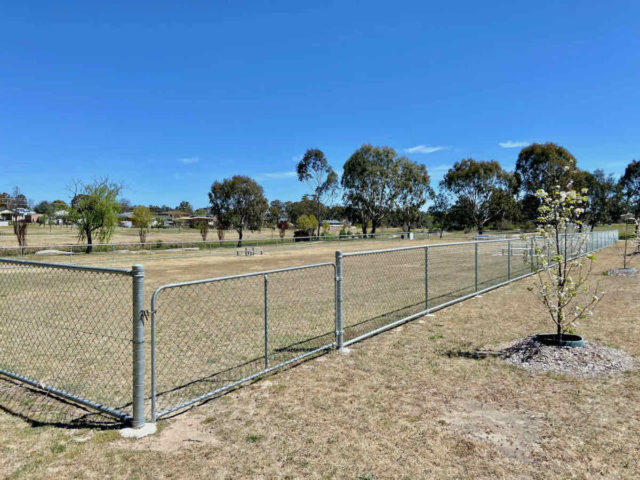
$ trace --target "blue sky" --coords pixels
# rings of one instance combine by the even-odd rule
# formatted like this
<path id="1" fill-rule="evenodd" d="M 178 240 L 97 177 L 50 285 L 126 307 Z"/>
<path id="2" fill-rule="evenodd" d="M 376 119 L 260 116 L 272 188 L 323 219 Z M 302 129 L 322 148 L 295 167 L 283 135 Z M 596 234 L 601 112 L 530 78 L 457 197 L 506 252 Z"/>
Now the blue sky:
<path id="1" fill-rule="evenodd" d="M 123 196 L 135 203 L 176 205 L 181 199 L 204 207 L 211 182 L 239 173 L 259 179 L 269 199 L 296 200 L 307 188 L 294 177 L 295 161 L 310 147 L 322 148 L 338 172 L 349 155 L 364 142 L 388 145 L 427 166 L 435 185 L 446 169 L 461 158 L 494 159 L 513 169 L 519 143 L 553 141 L 567 147 L 578 159 L 580 168 L 620 174 L 627 163 L 640 154 L 640 1 L 335 2 L 16 2 L 2 1 L 0 11 L 0 191 L 10 191 L 15 184 L 32 200 L 68 198 L 71 181 L 107 175 L 127 186 Z"/>

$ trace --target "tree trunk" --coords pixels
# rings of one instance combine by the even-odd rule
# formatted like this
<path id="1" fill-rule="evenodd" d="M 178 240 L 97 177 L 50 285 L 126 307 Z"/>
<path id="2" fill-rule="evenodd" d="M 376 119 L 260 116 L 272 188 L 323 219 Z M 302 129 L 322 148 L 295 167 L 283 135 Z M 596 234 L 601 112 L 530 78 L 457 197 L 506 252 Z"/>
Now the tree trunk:
<path id="1" fill-rule="evenodd" d="M 318 194 L 317 199 L 317 217 L 318 223 L 317 232 L 317 236 L 320 237 L 321 225 L 321 208 L 320 197 Z"/>
<path id="2" fill-rule="evenodd" d="M 483 224 L 478 224 L 477 230 L 478 228 L 478 233 L 479 235 L 483 235 L 484 229 Z"/>
<path id="3" fill-rule="evenodd" d="M 237 246 L 238 248 L 242 247 L 243 231 L 243 229 L 241 228 L 237 229 L 237 230 L 239 237 L 237 244 Z"/>
<path id="4" fill-rule="evenodd" d="M 90 228 L 88 229 L 86 229 L 87 245 L 87 247 L 85 253 L 88 254 L 92 253 L 92 232 Z"/>

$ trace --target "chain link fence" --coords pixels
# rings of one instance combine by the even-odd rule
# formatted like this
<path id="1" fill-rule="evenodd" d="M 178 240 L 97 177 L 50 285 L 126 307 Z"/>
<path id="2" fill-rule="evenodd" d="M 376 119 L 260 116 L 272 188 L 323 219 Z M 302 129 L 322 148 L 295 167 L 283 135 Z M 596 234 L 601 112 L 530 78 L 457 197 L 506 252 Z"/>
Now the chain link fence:
<path id="1" fill-rule="evenodd" d="M 4 259 L 0 259 L 0 373 L 74 402 L 97 409 L 121 419 L 130 419 L 132 414 L 132 271 L 124 270 L 64 266 Z"/>
<path id="2" fill-rule="evenodd" d="M 335 267 L 333 262 L 315 265 L 168 285 L 158 288 L 152 298 L 152 420 L 158 418 L 190 405 L 204 400 L 267 372 L 332 347 L 335 335 Z"/>
<path id="3" fill-rule="evenodd" d="M 597 231 L 583 234 L 563 235 L 556 240 L 533 236 L 511 239 L 438 244 L 372 251 L 354 252 L 337 255 L 339 317 L 337 321 L 340 334 L 337 346 L 345 346 L 383 331 L 416 317 L 532 274 L 544 265 L 543 259 L 550 263 L 559 250 L 565 258 L 572 258 L 614 244 L 618 239 L 618 231 Z"/>
<path id="4" fill-rule="evenodd" d="M 340 348 L 417 317 L 536 272 L 560 250 L 568 259 L 614 244 L 618 239 L 618 231 L 602 231 L 559 237 L 557 242 L 535 237 L 431 245 L 348 253 L 336 252 L 335 262 L 165 285 L 157 289 L 151 298 L 151 326 L 145 330 L 144 291 L 144 272 L 141 265 L 125 270 L 0 259 L 0 373 L 17 380 L 140 426 L 147 417 L 153 421 L 221 393 L 274 370 L 335 347 Z M 145 360 L 151 364 L 147 375 Z"/>

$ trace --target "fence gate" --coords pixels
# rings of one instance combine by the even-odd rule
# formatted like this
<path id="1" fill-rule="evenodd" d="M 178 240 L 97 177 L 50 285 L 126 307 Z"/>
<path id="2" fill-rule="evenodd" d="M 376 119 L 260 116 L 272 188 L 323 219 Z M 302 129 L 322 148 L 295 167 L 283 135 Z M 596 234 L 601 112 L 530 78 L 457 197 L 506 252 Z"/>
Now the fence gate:
<path id="1" fill-rule="evenodd" d="M 249 380 L 334 346 L 335 330 L 335 267 L 333 263 L 321 264 L 167 285 L 155 290 L 152 299 L 151 350 L 152 390 L 152 420 L 206 399 Z"/>

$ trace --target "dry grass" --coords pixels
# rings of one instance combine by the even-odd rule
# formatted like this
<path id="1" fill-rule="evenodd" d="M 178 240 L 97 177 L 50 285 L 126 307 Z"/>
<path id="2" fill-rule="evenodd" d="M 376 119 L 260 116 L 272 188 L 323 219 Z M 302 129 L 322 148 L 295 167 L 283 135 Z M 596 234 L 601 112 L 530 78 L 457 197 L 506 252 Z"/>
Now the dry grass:
<path id="1" fill-rule="evenodd" d="M 52 226 L 42 226 L 38 224 L 32 224 L 28 227 L 27 238 L 27 244 L 35 246 L 66 245 L 78 243 L 77 231 L 76 227 L 60 225 Z M 194 228 L 169 228 L 167 229 L 151 229 L 147 236 L 147 242 L 155 242 L 159 241 L 168 242 L 194 242 L 202 240 L 199 230 Z M 110 243 L 139 243 L 138 229 L 117 227 Z M 245 231 L 243 236 L 245 240 L 262 239 L 279 239 L 279 230 L 266 228 L 255 232 Z M 0 246 L 18 246 L 14 230 L 10 227 L 0 227 Z M 239 234 L 234 230 L 225 231 L 224 241 L 236 241 Z M 213 228 L 209 232 L 208 241 L 217 241 L 217 232 Z M 381 229 L 378 233 L 387 232 L 396 232 L 397 228 Z M 293 238 L 293 229 L 286 231 L 286 238 Z M 335 235 L 339 232 L 340 228 L 332 228 L 331 233 Z M 353 226 L 350 230 L 354 233 L 359 233 Z"/>
<path id="2" fill-rule="evenodd" d="M 161 433 L 141 441 L 121 440 L 114 431 L 34 427 L 14 415 L 0 414 L 0 472 L 10 478 L 464 478 L 638 478 L 640 471 L 636 454 L 640 441 L 640 377 L 638 372 L 587 379 L 524 372 L 494 359 L 477 360 L 449 354 L 494 345 L 550 328 L 528 288 L 534 279 L 527 279 L 449 308 L 353 346 L 348 355 L 334 352 L 235 391 L 160 424 Z M 600 254 L 594 276 L 608 292 L 595 317 L 579 329 L 587 338 L 640 355 L 638 280 L 600 275 L 617 261 L 609 250 Z"/>

